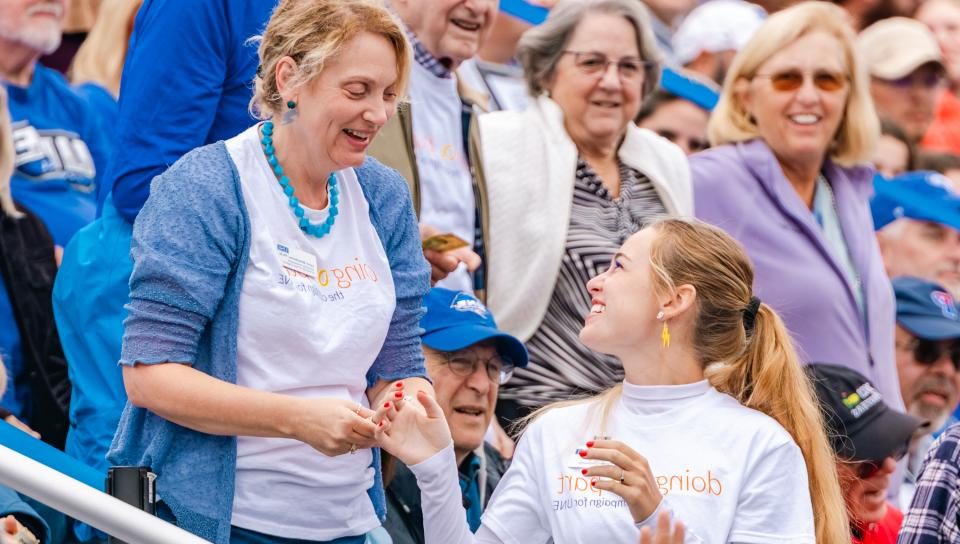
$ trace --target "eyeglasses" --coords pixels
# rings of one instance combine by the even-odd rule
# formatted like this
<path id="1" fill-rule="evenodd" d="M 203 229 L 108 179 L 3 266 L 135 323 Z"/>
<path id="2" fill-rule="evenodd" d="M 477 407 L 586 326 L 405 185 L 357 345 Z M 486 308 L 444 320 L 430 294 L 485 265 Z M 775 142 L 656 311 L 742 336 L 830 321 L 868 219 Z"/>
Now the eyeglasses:
<path id="1" fill-rule="evenodd" d="M 905 351 L 912 352 L 914 358 L 920 365 L 929 366 L 935 364 L 947 353 L 955 369 L 960 373 L 960 340 L 955 340 L 948 342 L 942 340 L 938 341 L 915 338 L 908 342 L 894 342 L 897 348 Z"/>
<path id="2" fill-rule="evenodd" d="M 491 382 L 501 385 L 507 382 L 511 377 L 515 368 L 515 364 L 510 358 L 498 355 L 482 361 L 473 350 L 466 348 L 455 352 L 440 352 L 440 356 L 453 373 L 462 377 L 469 377 L 476 371 L 479 364 L 484 363 L 486 367 L 486 373 Z"/>
<path id="3" fill-rule="evenodd" d="M 933 72 L 915 72 L 903 77 L 893 80 L 880 80 L 887 84 L 902 90 L 912 88 L 934 89 L 940 85 L 944 78 L 944 74 L 935 71 Z"/>
<path id="4" fill-rule="evenodd" d="M 820 90 L 827 92 L 837 92 L 846 88 L 849 78 L 847 75 L 839 72 L 821 71 L 813 72 L 805 72 L 798 70 L 787 70 L 787 71 L 770 74 L 759 74 L 754 77 L 759 78 L 769 78 L 773 89 L 779 92 L 793 92 L 800 88 L 803 84 L 805 74 L 811 74 L 814 85 Z"/>
<path id="5" fill-rule="evenodd" d="M 870 478 L 877 474 L 886 459 L 878 461 L 864 461 L 853 463 L 850 465 L 858 478 L 862 480 Z M 889 456 L 898 462 L 905 456 L 909 449 L 909 441 L 905 441 L 893 454 Z"/>
<path id="6" fill-rule="evenodd" d="M 607 71 L 609 64 L 616 64 L 619 77 L 625 81 L 633 81 L 641 79 L 645 74 L 654 64 L 636 59 L 625 59 L 618 61 L 610 61 L 604 54 L 591 52 L 563 51 L 564 55 L 569 54 L 574 55 L 574 62 L 581 72 L 587 75 L 601 75 Z"/>

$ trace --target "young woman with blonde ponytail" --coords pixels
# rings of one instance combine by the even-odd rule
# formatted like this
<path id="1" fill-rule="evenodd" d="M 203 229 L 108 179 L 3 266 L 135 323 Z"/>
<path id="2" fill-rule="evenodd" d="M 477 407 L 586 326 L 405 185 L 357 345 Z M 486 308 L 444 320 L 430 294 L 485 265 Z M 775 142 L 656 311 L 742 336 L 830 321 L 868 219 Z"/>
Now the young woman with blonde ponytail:
<path id="1" fill-rule="evenodd" d="M 428 396 L 417 395 L 423 409 L 392 411 L 376 435 L 381 445 L 412 468 L 422 491 L 426 544 L 638 543 L 641 527 L 652 527 L 659 513 L 666 512 L 688 527 L 684 542 L 839 544 L 849 542 L 846 515 L 833 459 L 815 397 L 779 316 L 752 293 L 753 268 L 740 244 L 719 229 L 698 222 L 665 219 L 639 232 L 625 242 L 610 269 L 588 283 L 594 306 L 579 337 L 586 347 L 621 358 L 625 373 L 624 383 L 597 397 L 551 405 L 531 415 L 513 461 L 487 507 L 477 534 L 472 536 L 460 510 L 460 492 L 450 436 L 441 411 Z"/>

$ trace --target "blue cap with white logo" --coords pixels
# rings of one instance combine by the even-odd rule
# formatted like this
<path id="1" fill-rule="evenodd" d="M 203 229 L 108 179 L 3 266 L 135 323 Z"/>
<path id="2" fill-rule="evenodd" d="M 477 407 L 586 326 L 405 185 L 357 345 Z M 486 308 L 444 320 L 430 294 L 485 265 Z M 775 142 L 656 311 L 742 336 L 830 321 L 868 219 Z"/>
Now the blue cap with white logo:
<path id="1" fill-rule="evenodd" d="M 874 178 L 873 184 L 875 193 L 870 205 L 876 231 L 896 220 L 904 217 L 916 220 L 935 222 L 960 231 L 960 198 L 949 179 L 937 172 L 917 171 L 899 175 L 889 180 L 878 174 Z"/>
<path id="2" fill-rule="evenodd" d="M 933 282 L 910 276 L 901 276 L 892 280 L 896 298 L 897 322 L 917 336 L 926 340 L 939 340 L 960 338 L 960 317 L 952 297 L 944 288 Z"/>
<path id="3" fill-rule="evenodd" d="M 488 308 L 468 292 L 459 292 L 435 287 L 422 300 L 428 312 L 421 318 L 420 325 L 426 331 L 420 338 L 423 343 L 435 349 L 443 351 L 456 351 L 487 339 L 496 339 L 497 351 L 500 356 L 510 358 L 516 367 L 525 367 L 530 359 L 524 344 L 514 337 L 498 330 L 492 315 Z"/>

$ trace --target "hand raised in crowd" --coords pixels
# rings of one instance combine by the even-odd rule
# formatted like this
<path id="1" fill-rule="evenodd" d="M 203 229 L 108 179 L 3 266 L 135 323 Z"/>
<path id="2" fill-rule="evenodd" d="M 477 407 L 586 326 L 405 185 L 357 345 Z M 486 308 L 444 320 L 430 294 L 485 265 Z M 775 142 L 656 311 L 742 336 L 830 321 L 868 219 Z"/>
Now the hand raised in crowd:
<path id="1" fill-rule="evenodd" d="M 655 534 L 649 527 L 642 527 L 639 544 L 683 544 L 685 536 L 684 526 L 679 520 L 675 521 L 672 533 L 671 532 L 670 514 L 662 511 L 658 517 Z"/>
<path id="2" fill-rule="evenodd" d="M 0 544 L 34 544 L 38 542 L 36 538 L 30 531 L 25 529 L 11 514 L 0 520 Z M 18 536 L 22 538 L 14 538 Z"/>
<path id="3" fill-rule="evenodd" d="M 382 447 L 408 466 L 416 465 L 430 458 L 451 444 L 451 434 L 442 409 L 432 397 L 421 390 L 415 397 L 419 404 L 410 403 L 410 406 L 398 406 L 394 403 L 378 407 L 376 418 L 381 421 L 376 428 L 376 437 Z"/>
<path id="4" fill-rule="evenodd" d="M 424 250 L 424 256 L 431 265 L 431 287 L 458 268 L 461 262 L 466 264 L 468 271 L 475 271 L 481 264 L 481 257 L 468 247 L 442 252 L 431 250 Z M 419 224 L 421 240 L 425 240 L 431 237 L 443 234 L 437 227 Z"/>
<path id="5" fill-rule="evenodd" d="M 295 433 L 296 438 L 324 454 L 331 457 L 348 453 L 355 445 L 357 449 L 369 448 L 377 445 L 374 435 L 376 425 L 368 419 L 375 411 L 362 407 L 358 407 L 356 403 L 344 399 L 324 398 L 307 399 L 309 417 L 299 422 L 297 431 Z"/>
<path id="6" fill-rule="evenodd" d="M 609 440 L 587 441 L 587 450 L 581 452 L 581 457 L 609 462 L 613 465 L 602 465 L 583 469 L 582 473 L 591 478 L 591 484 L 594 488 L 609 491 L 620 496 L 626 502 L 635 521 L 639 523 L 650 517 L 660 503 L 662 496 L 645 458 L 622 442 Z"/>

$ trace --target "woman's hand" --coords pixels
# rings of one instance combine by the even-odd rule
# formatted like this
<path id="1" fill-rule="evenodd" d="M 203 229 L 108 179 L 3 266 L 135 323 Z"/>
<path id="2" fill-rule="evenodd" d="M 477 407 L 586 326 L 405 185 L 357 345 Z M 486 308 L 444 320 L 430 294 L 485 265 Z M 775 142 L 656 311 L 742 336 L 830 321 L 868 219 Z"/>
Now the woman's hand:
<path id="1" fill-rule="evenodd" d="M 27 425 L 11 414 L 11 415 L 5 418 L 4 421 L 17 428 L 23 431 L 37 439 L 41 439 L 41 435 L 37 432 L 32 429 Z"/>
<path id="2" fill-rule="evenodd" d="M 0 544 L 34 544 L 38 542 L 36 538 L 30 531 L 25 529 L 11 514 L 0 520 Z"/>
<path id="3" fill-rule="evenodd" d="M 350 452 L 354 445 L 358 449 L 369 448 L 377 445 L 375 434 L 376 425 L 368 419 L 375 412 L 361 406 L 358 413 L 358 404 L 348 400 L 328 398 L 319 398 L 315 399 L 300 399 L 304 403 L 302 412 L 306 414 L 299 423 L 295 432 L 295 438 L 309 445 L 324 454 L 332 457 Z"/>
<path id="4" fill-rule="evenodd" d="M 641 530 L 640 544 L 684 544 L 685 532 L 683 524 L 678 520 L 674 522 L 673 533 L 671 534 L 670 514 L 667 512 L 661 512 L 658 518 L 655 536 L 648 527 L 643 527 Z"/>
<path id="5" fill-rule="evenodd" d="M 442 410 L 433 398 L 423 391 L 418 391 L 416 398 L 419 404 L 413 403 L 403 403 L 398 411 L 396 404 L 391 402 L 378 407 L 375 419 L 380 420 L 375 435 L 381 446 L 408 466 L 418 464 L 430 458 L 448 446 L 453 440 Z"/>
<path id="6" fill-rule="evenodd" d="M 587 450 L 580 453 L 583 458 L 606 461 L 614 464 L 597 466 L 581 470 L 584 475 L 596 478 L 591 481 L 594 488 L 609 491 L 620 496 L 627 504 L 636 523 L 647 519 L 655 511 L 661 500 L 662 496 L 645 458 L 621 442 L 608 440 L 587 441 Z"/>

